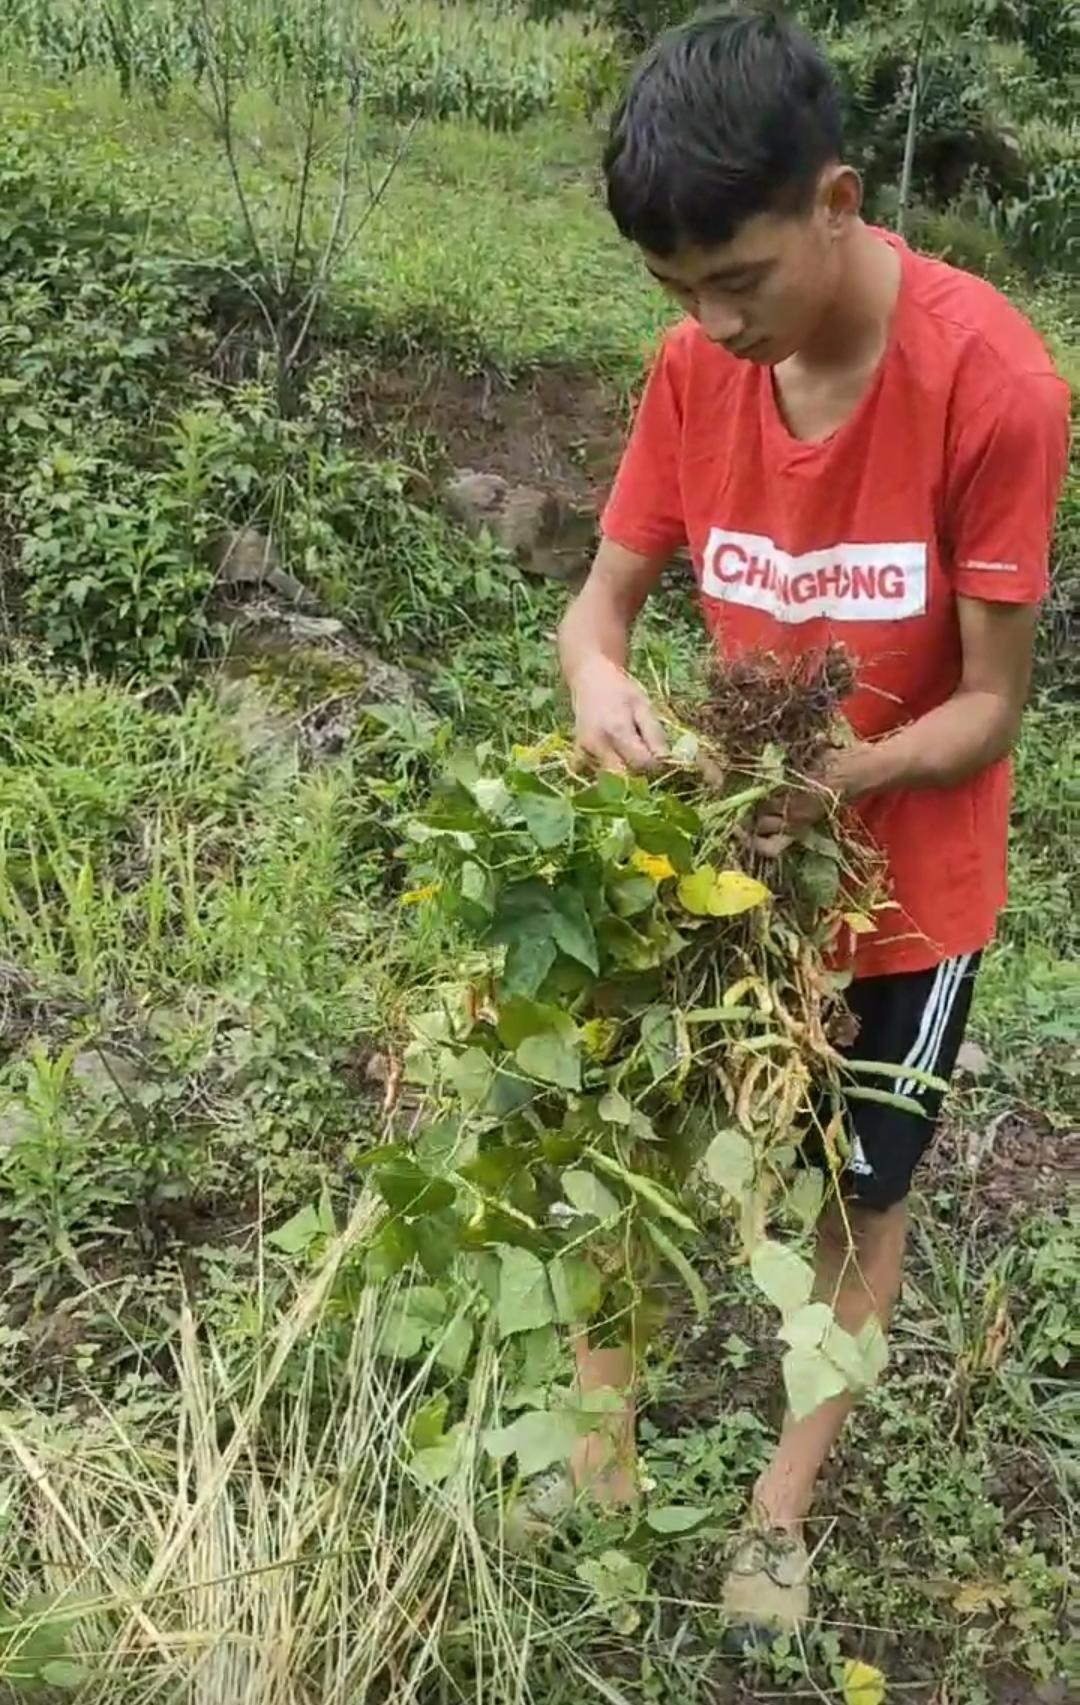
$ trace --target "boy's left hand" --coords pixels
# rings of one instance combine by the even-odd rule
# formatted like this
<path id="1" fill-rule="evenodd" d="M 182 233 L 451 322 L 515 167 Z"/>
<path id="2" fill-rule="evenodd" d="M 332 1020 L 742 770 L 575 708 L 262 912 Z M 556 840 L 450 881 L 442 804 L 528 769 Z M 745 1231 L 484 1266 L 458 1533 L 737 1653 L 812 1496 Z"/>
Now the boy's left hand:
<path id="1" fill-rule="evenodd" d="M 761 803 L 751 830 L 750 841 L 754 850 L 763 856 L 776 858 L 788 849 L 802 832 L 824 819 L 847 792 L 847 772 L 850 748 L 840 748 L 829 754 L 823 766 L 820 781 L 813 785 L 785 787 Z"/>

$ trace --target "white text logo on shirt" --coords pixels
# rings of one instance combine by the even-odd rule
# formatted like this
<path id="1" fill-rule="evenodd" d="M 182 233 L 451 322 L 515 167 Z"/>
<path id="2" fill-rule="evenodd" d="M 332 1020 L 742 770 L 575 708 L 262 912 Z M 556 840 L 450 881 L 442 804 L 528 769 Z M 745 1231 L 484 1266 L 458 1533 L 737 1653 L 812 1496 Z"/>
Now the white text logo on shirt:
<path id="1" fill-rule="evenodd" d="M 842 544 L 797 555 L 781 550 L 770 538 L 713 527 L 705 547 L 701 589 L 706 596 L 760 610 L 785 623 L 801 623 L 818 617 L 840 622 L 905 620 L 925 614 L 927 606 L 927 552 L 925 543 Z"/>

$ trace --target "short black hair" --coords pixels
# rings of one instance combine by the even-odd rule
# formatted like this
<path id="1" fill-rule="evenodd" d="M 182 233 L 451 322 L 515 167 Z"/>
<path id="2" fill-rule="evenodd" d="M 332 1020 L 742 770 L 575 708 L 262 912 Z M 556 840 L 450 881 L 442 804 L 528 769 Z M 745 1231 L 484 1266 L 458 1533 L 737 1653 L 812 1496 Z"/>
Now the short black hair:
<path id="1" fill-rule="evenodd" d="M 823 167 L 842 155 L 842 127 L 839 94 L 832 67 L 816 43 L 775 5 L 732 8 L 700 16 L 662 35 L 641 61 L 614 116 L 604 158 L 609 208 L 623 236 L 665 258 L 683 246 L 708 247 L 729 242 L 745 219 L 763 211 L 801 212 L 809 207 Z"/>

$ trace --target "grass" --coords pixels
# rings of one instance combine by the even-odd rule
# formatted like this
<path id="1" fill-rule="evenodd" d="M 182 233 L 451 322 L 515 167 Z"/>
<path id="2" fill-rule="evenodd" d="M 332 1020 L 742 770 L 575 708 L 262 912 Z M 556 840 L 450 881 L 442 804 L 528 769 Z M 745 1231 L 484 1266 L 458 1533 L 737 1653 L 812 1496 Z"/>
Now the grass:
<path id="1" fill-rule="evenodd" d="M 1075 1541 L 1077 1238 L 1052 1180 L 966 1172 L 967 1148 L 1000 1113 L 1020 1121 L 1030 1152 L 1054 1165 L 1076 1113 L 1076 703 L 1047 689 L 1029 717 L 1020 754 L 1011 906 L 981 982 L 976 1022 L 991 1069 L 960 1088 L 938 1165 L 927 1174 L 890 1373 L 861 1409 L 822 1496 L 817 1624 L 743 1667 L 722 1656 L 715 1607 L 721 1554 L 769 1441 L 775 1403 L 772 1331 L 717 1234 L 709 1321 L 672 1320 L 650 1376 L 643 1446 L 649 1505 L 700 1508 L 700 1531 L 664 1542 L 583 1510 L 539 1518 L 509 1474 L 480 1453 L 481 1428 L 517 1413 L 500 1364 L 482 1345 L 466 1390 L 439 1371 L 437 1328 L 426 1359 L 404 1365 L 381 1353 L 399 1279 L 374 1280 L 363 1156 L 386 1135 L 385 1077 L 409 1001 L 441 977 L 446 946 L 416 908 L 402 907 L 404 819 L 459 743 L 536 738 L 565 719 L 549 641 L 562 593 L 525 586 L 504 560 L 401 499 L 401 468 L 357 480 L 350 445 L 301 439 L 272 495 L 318 563 L 320 590 L 359 632 L 413 666 L 425 700 L 372 704 L 360 659 L 307 654 L 206 668 L 195 686 L 106 682 L 17 656 L 0 673 L 0 1239 L 6 1284 L 0 1327 L 0 1697 L 121 1705 L 163 1700 L 249 1705 L 645 1702 L 703 1705 L 781 1697 L 840 1699 L 843 1659 L 858 1656 L 887 1672 L 891 1697 L 967 1705 L 1053 1697 L 1066 1664 L 1067 1562 Z M 438 350 L 462 365 L 514 375 L 539 362 L 606 375 L 619 408 L 667 312 L 598 205 L 589 122 L 560 113 L 503 136 L 464 119 L 419 124 L 385 201 L 334 286 L 335 345 L 318 380 L 331 405 L 371 360 Z M 157 210 L 146 243 L 205 258 L 233 242 L 227 178 L 207 114 L 180 87 L 164 106 L 124 102 L 96 72 L 59 91 L 8 67 L 4 116 L 87 181 L 106 176 Z M 640 637 L 639 672 L 684 686 L 701 661 L 685 598 L 676 589 L 651 612 Z M 280 216 L 290 117 L 256 92 L 245 99 L 262 220 Z M 1031 306 L 1073 364 L 1077 326 L 1052 279 Z M 415 1458 L 461 1427 L 448 1478 L 426 1482 Z M 329 523 L 344 492 L 356 527 L 344 549 Z M 375 116 L 366 135 L 387 160 L 398 133 Z M 564 1351 L 533 1375 L 556 1386 L 570 1377 Z"/>

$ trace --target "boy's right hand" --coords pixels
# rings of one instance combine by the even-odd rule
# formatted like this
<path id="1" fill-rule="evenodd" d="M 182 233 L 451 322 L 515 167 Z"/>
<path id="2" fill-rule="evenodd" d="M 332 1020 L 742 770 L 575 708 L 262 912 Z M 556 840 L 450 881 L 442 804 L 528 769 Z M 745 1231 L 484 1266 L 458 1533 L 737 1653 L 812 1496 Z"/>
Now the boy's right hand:
<path id="1" fill-rule="evenodd" d="M 668 743 L 645 691 L 609 658 L 595 657 L 580 669 L 571 685 L 578 748 L 599 768 L 615 771 L 652 769 L 668 752 Z"/>

